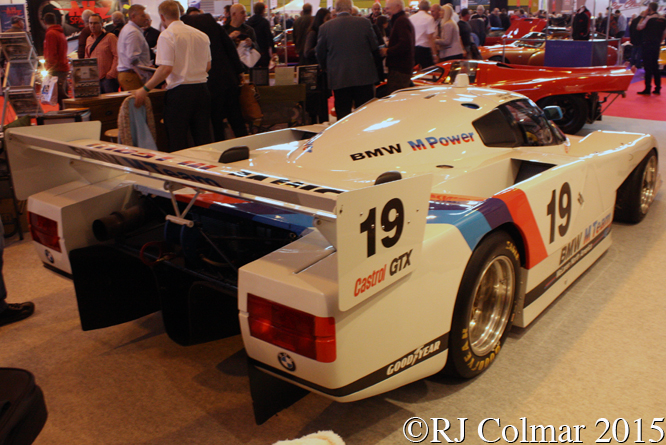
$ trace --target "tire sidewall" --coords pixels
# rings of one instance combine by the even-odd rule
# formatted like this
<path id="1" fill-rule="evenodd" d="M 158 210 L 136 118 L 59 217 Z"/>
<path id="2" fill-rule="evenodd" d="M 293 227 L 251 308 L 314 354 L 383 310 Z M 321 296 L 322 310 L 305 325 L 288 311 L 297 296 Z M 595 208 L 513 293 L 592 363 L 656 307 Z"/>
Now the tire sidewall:
<path id="1" fill-rule="evenodd" d="M 588 107 L 584 99 L 575 95 L 556 95 L 554 96 L 549 96 L 539 100 L 538 105 L 542 108 L 553 105 L 559 106 L 563 109 L 563 113 L 566 117 L 566 107 L 562 106 L 563 101 L 568 101 L 572 102 L 571 108 L 577 113 L 575 117 L 568 122 L 555 122 L 565 134 L 574 134 L 581 130 L 587 121 Z"/>
<path id="2" fill-rule="evenodd" d="M 450 332 L 448 368 L 455 374 L 461 377 L 470 378 L 480 374 L 492 364 L 499 353 L 510 331 L 515 313 L 519 286 L 520 270 L 520 254 L 516 244 L 510 236 L 503 232 L 495 232 L 482 241 L 477 249 L 473 253 L 464 273 L 457 297 Z M 469 324 L 473 300 L 473 293 L 481 278 L 481 274 L 492 260 L 502 256 L 508 258 L 514 266 L 514 285 L 509 320 L 497 344 L 486 354 L 482 356 L 476 355 L 471 349 L 468 336 Z"/>
<path id="3" fill-rule="evenodd" d="M 642 183 L 644 174 L 650 159 L 653 157 L 657 158 L 657 171 L 659 167 L 657 155 L 656 151 L 652 148 L 621 186 L 618 190 L 617 202 L 614 216 L 615 220 L 634 224 L 643 220 L 649 211 L 651 204 L 644 213 L 641 209 Z"/>

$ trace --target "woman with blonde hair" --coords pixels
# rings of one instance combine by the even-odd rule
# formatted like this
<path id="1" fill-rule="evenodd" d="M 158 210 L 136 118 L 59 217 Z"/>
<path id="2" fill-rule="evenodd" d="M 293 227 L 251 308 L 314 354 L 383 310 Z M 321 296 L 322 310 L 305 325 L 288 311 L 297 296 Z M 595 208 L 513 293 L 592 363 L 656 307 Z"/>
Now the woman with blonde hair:
<path id="1" fill-rule="evenodd" d="M 450 4 L 445 4 L 442 8 L 442 15 L 440 29 L 438 34 L 436 37 L 436 42 L 438 49 L 440 61 L 444 61 L 463 58 L 463 48 L 461 43 L 458 25 L 456 23 L 452 18 L 453 16 L 453 10 Z"/>

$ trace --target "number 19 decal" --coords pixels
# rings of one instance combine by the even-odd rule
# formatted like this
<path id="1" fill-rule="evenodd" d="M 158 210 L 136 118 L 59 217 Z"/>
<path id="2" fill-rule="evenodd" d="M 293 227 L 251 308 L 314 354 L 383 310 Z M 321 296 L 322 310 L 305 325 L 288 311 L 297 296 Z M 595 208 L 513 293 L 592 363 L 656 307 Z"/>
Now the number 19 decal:
<path id="1" fill-rule="evenodd" d="M 570 184 L 565 182 L 562 186 L 559 193 L 558 208 L 559 218 L 565 220 L 565 222 L 558 225 L 558 230 L 560 237 L 564 237 L 568 230 L 571 218 L 572 207 L 571 192 Z M 547 213 L 550 217 L 550 238 L 549 243 L 553 243 L 555 239 L 556 213 L 556 190 L 553 190 L 551 200 L 547 206 Z"/>
<path id="2" fill-rule="evenodd" d="M 395 231 L 392 236 L 388 235 L 381 239 L 382 245 L 386 248 L 391 248 L 399 241 L 404 225 L 404 210 L 402 201 L 397 198 L 393 198 L 385 204 L 382 210 L 380 219 L 382 231 L 389 233 Z M 369 212 L 368 216 L 360 225 L 360 234 L 367 232 L 367 257 L 373 256 L 376 252 L 376 208 L 372 207 Z M 396 211 L 392 214 L 392 210 Z"/>

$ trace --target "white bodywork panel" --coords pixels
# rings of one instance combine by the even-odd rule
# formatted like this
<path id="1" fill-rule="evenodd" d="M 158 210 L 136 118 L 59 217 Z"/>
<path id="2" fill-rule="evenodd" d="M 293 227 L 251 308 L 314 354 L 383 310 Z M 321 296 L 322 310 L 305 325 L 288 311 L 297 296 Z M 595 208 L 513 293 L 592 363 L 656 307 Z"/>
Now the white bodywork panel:
<path id="1" fill-rule="evenodd" d="M 68 272 L 67 251 L 94 243 L 89 226 L 92 220 L 125 207 L 136 193 L 165 195 L 163 182 L 188 187 L 183 193 L 205 190 L 314 216 L 314 227 L 296 241 L 240 268 L 238 278 L 238 304 L 242 334 L 247 353 L 265 371 L 338 401 L 353 401 L 384 392 L 440 371 L 447 360 L 448 337 L 461 278 L 476 246 L 494 229 L 514 233 L 523 261 L 521 298 L 514 322 L 526 327 L 609 247 L 616 190 L 657 143 L 650 135 L 615 132 L 595 132 L 583 138 L 573 136 L 560 145 L 520 147 L 486 147 L 472 123 L 504 103 L 522 98 L 519 94 L 479 88 L 432 87 L 408 90 L 366 105 L 330 127 L 317 126 L 279 131 L 196 147 L 169 154 L 99 141 L 99 124 L 87 123 L 10 130 L 8 136 L 10 160 L 19 198 L 32 195 L 28 210 L 58 221 L 63 253 L 52 265 Z M 336 359 L 329 364 L 292 353 L 296 368 L 288 373 L 279 367 L 278 355 L 286 350 L 251 336 L 248 320 L 248 293 L 318 317 L 335 318 Z M 218 162 L 225 149 L 241 145 L 249 147 L 249 158 L 228 164 Z M 520 182 L 516 180 L 523 164 L 542 166 L 544 170 Z M 373 185 L 379 174 L 398 171 L 403 179 L 377 186 Z M 362 279 L 383 270 L 387 280 L 366 289 Z M 49 261 L 42 245 L 36 247 L 43 261 Z M 396 258 L 402 258 L 395 274 L 389 273 Z M 401 236 L 395 226 L 401 218 Z"/>

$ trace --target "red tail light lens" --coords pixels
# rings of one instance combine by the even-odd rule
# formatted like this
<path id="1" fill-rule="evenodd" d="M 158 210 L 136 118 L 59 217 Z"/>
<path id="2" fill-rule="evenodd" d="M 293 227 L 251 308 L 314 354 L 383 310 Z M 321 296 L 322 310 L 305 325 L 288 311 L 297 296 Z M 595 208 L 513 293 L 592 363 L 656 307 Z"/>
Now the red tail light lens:
<path id="1" fill-rule="evenodd" d="M 276 303 L 267 300 L 252 294 L 248 294 L 248 306 L 250 333 L 254 337 L 280 347 L 320 362 L 330 363 L 336 360 L 335 321 L 334 317 L 319 317 Z"/>
<path id="2" fill-rule="evenodd" d="M 58 225 L 56 221 L 50 219 L 34 213 L 29 213 L 29 218 L 30 230 L 33 240 L 45 246 L 58 252 L 61 252 L 58 233 Z"/>

